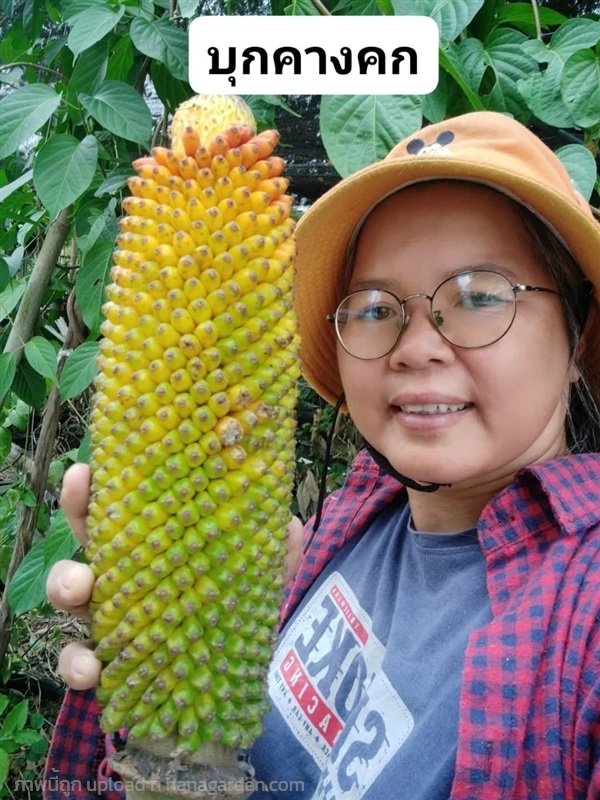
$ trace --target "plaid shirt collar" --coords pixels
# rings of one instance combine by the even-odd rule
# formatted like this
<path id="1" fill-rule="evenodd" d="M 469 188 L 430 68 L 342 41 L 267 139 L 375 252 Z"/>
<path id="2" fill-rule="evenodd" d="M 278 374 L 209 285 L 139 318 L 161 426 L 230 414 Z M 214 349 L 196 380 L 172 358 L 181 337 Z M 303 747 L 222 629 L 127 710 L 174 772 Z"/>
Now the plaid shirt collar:
<path id="1" fill-rule="evenodd" d="M 565 535 L 580 535 L 591 526 L 600 522 L 600 454 L 585 454 L 558 458 L 519 470 L 512 483 L 492 498 L 482 511 L 478 525 L 480 542 L 489 562 L 492 554 L 506 548 L 514 548 L 516 542 L 524 541 L 531 535 L 552 527 Z M 304 556 L 297 574 L 288 589 L 286 600 L 282 608 L 282 620 L 284 625 L 323 568 L 347 541 L 366 529 L 381 508 L 393 502 L 404 504 L 407 499 L 405 488 L 393 478 L 383 473 L 364 449 L 355 458 L 343 488 L 328 497 L 323 510 L 323 523 L 313 538 L 313 519 L 306 524 L 304 534 Z"/>

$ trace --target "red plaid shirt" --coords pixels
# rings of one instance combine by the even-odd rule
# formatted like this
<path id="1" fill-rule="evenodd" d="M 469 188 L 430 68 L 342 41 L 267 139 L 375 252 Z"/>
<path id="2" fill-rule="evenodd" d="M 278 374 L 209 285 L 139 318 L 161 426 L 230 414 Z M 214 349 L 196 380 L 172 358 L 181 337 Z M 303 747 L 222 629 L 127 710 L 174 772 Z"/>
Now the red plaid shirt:
<path id="1" fill-rule="evenodd" d="M 600 800 L 600 454 L 558 459 L 520 471 L 511 485 L 499 493 L 484 509 L 477 528 L 487 563 L 487 580 L 493 616 L 491 624 L 471 634 L 465 658 L 461 698 L 458 752 L 451 800 Z M 283 609 L 284 624 L 310 585 L 329 560 L 387 504 L 407 500 L 403 487 L 380 471 L 365 452 L 356 458 L 343 488 L 326 500 L 322 525 L 304 557 Z M 68 692 L 59 716 L 47 764 L 44 797 L 48 800 L 89 800 L 100 795 L 109 800 L 122 800 L 122 792 L 109 789 L 110 781 L 98 776 L 98 768 L 104 756 L 104 741 L 97 724 L 98 710 L 91 692 Z"/>

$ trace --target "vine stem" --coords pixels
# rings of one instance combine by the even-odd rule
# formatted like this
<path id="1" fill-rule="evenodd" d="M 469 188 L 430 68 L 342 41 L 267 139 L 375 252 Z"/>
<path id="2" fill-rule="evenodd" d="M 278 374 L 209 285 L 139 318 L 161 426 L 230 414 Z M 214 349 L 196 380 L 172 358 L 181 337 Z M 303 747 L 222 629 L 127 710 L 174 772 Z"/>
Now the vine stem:
<path id="1" fill-rule="evenodd" d="M 321 0 L 312 0 L 312 3 L 319 12 L 323 15 L 331 15 L 331 13 Z"/>
<path id="2" fill-rule="evenodd" d="M 36 69 L 42 70 L 54 75 L 60 79 L 65 81 L 65 76 L 61 73 L 43 65 L 35 63 L 20 61 L 22 62 L 14 62 L 7 64 L 0 64 L 0 70 L 6 70 L 14 67 L 18 67 L 22 66 L 27 67 L 32 67 Z"/>
<path id="3" fill-rule="evenodd" d="M 540 40 L 542 39 L 542 33 L 540 20 L 539 11 L 537 0 L 531 0 L 536 30 L 536 38 Z"/>

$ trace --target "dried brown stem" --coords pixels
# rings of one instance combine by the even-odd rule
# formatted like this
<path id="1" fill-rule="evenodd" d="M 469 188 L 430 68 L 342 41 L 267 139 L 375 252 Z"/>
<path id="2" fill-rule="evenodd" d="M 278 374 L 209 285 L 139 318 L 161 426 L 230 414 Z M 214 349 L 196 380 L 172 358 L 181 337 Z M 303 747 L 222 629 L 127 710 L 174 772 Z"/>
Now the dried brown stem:
<path id="1" fill-rule="evenodd" d="M 216 744 L 208 744 L 201 748 L 188 760 L 178 759 L 174 739 L 160 742 L 140 740 L 135 743 L 129 741 L 124 750 L 112 756 L 109 761 L 111 768 L 117 772 L 125 785 L 127 800 L 209 800 L 246 800 L 255 789 L 253 778 L 253 769 L 247 761 L 239 758 L 236 750 Z"/>
<path id="2" fill-rule="evenodd" d="M 15 365 L 19 364 L 25 345 L 31 337 L 40 313 L 41 303 L 52 273 L 65 242 L 70 228 L 69 217 L 73 206 L 69 206 L 61 211 L 49 226 L 43 243 L 38 255 L 4 349 L 5 353 L 14 352 Z M 0 408 L 3 404 L 6 396 L 0 396 Z"/>

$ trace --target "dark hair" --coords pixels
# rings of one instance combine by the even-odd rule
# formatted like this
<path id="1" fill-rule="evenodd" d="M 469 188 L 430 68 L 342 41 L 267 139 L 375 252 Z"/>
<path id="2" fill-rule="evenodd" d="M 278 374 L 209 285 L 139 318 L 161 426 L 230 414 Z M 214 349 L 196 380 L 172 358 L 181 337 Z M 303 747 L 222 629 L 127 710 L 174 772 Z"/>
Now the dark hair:
<path id="1" fill-rule="evenodd" d="M 571 357 L 581 377 L 572 385 L 567 412 L 567 443 L 570 453 L 600 452 L 600 399 L 594 390 L 585 355 L 585 349 L 579 347 L 593 300 L 593 284 L 586 279 L 577 263 L 563 244 L 547 225 L 526 208 L 515 203 L 516 208 L 533 242 L 535 254 L 552 279 L 560 296 L 569 340 Z"/>

